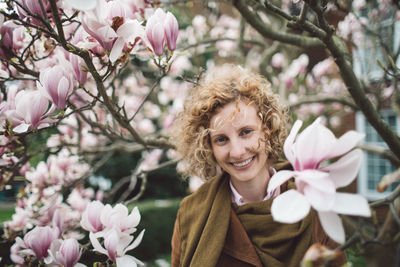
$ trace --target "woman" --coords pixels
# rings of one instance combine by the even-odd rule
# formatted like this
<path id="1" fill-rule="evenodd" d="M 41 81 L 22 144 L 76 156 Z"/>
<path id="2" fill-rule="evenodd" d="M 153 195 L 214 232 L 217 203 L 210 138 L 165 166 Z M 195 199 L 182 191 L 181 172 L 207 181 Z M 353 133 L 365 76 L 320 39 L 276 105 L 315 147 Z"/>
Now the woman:
<path id="1" fill-rule="evenodd" d="M 188 176 L 199 176 L 207 181 L 196 192 L 182 200 L 175 225 L 172 241 L 172 266 L 297 266 L 312 243 L 329 243 L 328 239 L 321 229 L 316 216 L 312 212 L 302 221 L 292 224 L 281 224 L 273 221 L 270 210 L 273 198 L 288 189 L 294 187 L 294 183 L 287 183 L 270 194 L 266 193 L 269 180 L 276 170 L 272 167 L 279 169 L 286 165 L 278 162 L 284 140 L 287 134 L 287 113 L 271 90 L 268 82 L 260 76 L 235 66 L 226 66 L 217 70 L 193 90 L 191 98 L 186 102 L 183 112 L 178 116 L 174 130 L 174 141 L 183 158 L 184 174 Z M 345 257 L 338 260 L 343 263 Z"/>

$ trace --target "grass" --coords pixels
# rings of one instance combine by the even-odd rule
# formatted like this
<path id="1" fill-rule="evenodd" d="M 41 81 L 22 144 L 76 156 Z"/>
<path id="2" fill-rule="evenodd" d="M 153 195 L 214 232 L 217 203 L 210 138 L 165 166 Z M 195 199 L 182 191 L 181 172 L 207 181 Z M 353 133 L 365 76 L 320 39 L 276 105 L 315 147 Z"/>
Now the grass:
<path id="1" fill-rule="evenodd" d="M 2 223 L 6 221 L 11 220 L 12 216 L 13 215 L 15 211 L 14 208 L 0 208 L 0 223 Z"/>

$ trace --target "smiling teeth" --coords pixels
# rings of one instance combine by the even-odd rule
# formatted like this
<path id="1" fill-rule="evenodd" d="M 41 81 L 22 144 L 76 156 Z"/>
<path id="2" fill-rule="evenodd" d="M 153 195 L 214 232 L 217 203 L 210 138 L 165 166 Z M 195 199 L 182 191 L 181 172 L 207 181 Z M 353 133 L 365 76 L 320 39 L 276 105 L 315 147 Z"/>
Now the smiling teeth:
<path id="1" fill-rule="evenodd" d="M 253 158 L 251 158 L 243 162 L 239 163 L 233 163 L 234 166 L 238 167 L 242 167 L 246 165 L 251 162 Z"/>

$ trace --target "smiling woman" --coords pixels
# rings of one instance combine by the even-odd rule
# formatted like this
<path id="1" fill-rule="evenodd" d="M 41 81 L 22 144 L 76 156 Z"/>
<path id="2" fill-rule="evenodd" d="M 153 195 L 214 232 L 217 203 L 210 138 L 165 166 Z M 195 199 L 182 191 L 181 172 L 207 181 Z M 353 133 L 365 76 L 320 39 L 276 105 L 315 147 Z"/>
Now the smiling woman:
<path id="1" fill-rule="evenodd" d="M 273 221 L 271 214 L 271 206 L 273 198 L 294 187 L 292 182 L 285 183 L 271 192 L 267 192 L 268 184 L 275 171 L 272 167 L 279 168 L 277 164 L 287 132 L 286 128 L 288 116 L 285 109 L 271 89 L 269 83 L 260 76 L 237 66 L 227 65 L 212 71 L 192 92 L 191 98 L 187 100 L 183 112 L 179 114 L 175 124 L 172 139 L 181 155 L 184 166 L 183 175 L 188 176 L 198 176 L 208 181 L 196 191 L 182 201 L 175 224 L 172 242 L 172 266 L 298 266 L 306 251 L 312 244 L 317 242 L 334 246 L 322 231 L 314 212 L 310 212 L 303 220 L 292 224 L 283 224 Z M 344 253 L 335 262 L 340 267 L 345 260 Z"/>

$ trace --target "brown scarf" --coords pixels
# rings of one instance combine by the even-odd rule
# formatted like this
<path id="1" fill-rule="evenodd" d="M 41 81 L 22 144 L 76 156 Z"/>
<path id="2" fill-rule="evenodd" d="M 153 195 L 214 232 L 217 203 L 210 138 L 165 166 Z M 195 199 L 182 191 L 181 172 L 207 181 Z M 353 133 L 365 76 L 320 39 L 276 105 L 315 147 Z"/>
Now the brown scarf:
<path id="1" fill-rule="evenodd" d="M 211 267 L 216 265 L 223 249 L 229 224 L 231 207 L 231 192 L 229 186 L 229 178 L 225 175 L 207 182 L 196 192 L 182 201 L 179 212 L 179 225 L 182 243 L 181 248 L 181 266 L 200 267 Z M 273 222 L 270 212 L 271 199 L 258 203 L 250 204 L 234 208 L 254 246 L 261 260 L 265 266 L 294 266 L 299 263 L 306 250 L 312 244 L 312 215 L 307 216 L 304 220 L 298 223 L 289 225 Z"/>
<path id="2" fill-rule="evenodd" d="M 283 224 L 274 222 L 270 211 L 273 198 L 262 202 L 246 204 L 242 206 L 238 206 L 234 203 L 232 206 L 252 242 L 259 257 L 264 266 L 282 267 L 293 266 L 298 266 L 306 251 L 313 242 L 313 216 L 312 212 L 300 222 L 292 224 Z"/>

